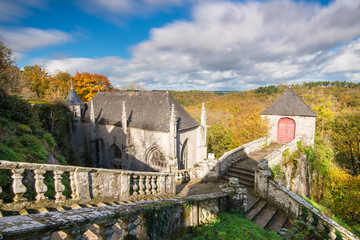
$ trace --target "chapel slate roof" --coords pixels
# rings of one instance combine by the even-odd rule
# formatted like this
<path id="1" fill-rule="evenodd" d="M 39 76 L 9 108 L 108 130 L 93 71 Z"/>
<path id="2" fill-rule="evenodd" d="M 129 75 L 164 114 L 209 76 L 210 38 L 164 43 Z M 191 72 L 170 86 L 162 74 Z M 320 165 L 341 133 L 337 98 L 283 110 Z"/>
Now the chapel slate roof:
<path id="1" fill-rule="evenodd" d="M 80 105 L 84 104 L 79 97 L 73 88 L 71 86 L 71 88 L 65 100 L 68 105 Z"/>
<path id="2" fill-rule="evenodd" d="M 159 131 L 169 131 L 169 123 L 170 119 L 171 105 L 174 104 L 175 110 L 175 114 L 177 118 L 178 131 L 200 126 L 196 120 L 192 118 L 188 112 L 174 100 L 168 92 L 98 92 L 88 104 L 88 109 L 85 113 L 84 118 L 85 121 L 90 121 L 91 102 L 93 103 L 96 122 L 102 124 L 109 124 L 121 126 L 122 106 L 122 102 L 124 101 L 125 105 L 128 127 Z"/>
<path id="3" fill-rule="evenodd" d="M 308 105 L 290 88 L 288 89 L 287 89 L 283 95 L 282 95 L 273 103 L 265 110 L 260 114 L 263 115 L 271 115 L 292 116 L 306 116 L 315 117 L 318 115 L 310 109 Z"/>

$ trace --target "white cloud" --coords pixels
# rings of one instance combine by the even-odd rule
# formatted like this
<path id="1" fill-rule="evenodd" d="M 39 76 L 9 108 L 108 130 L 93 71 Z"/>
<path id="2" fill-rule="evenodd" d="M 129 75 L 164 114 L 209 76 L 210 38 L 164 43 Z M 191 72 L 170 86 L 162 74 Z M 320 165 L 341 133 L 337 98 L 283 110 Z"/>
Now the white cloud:
<path id="1" fill-rule="evenodd" d="M 67 42 L 72 41 L 72 38 L 70 34 L 54 29 L 45 30 L 34 28 L 28 28 L 6 29 L 0 29 L 0 35 L 2 35 L 10 48 L 14 51 L 15 55 L 18 59 L 23 57 L 24 53 L 31 50 L 38 49 L 45 47 L 57 45 Z"/>
<path id="2" fill-rule="evenodd" d="M 323 64 L 325 66 L 322 71 L 324 73 L 349 72 L 357 71 L 355 72 L 360 72 L 360 37 L 358 40 L 354 41 L 349 44 L 342 47 L 337 51 L 337 55 L 333 57 Z"/>
<path id="3" fill-rule="evenodd" d="M 324 7 L 319 4 L 300 1 L 296 2 L 288 0 L 273 0 L 264 2 L 248 1 L 243 2 L 221 1 L 198 1 L 193 11 L 192 19 L 188 21 L 176 21 L 160 28 L 151 29 L 149 39 L 137 45 L 132 48 L 133 57 L 128 61 L 121 60 L 108 63 L 111 67 L 98 62 L 108 62 L 104 59 L 97 59 L 98 71 L 106 70 L 110 79 L 118 86 L 125 82 L 135 81 L 144 83 L 149 89 L 195 89 L 212 90 L 231 89 L 240 90 L 259 85 L 306 81 L 316 79 L 332 79 L 335 75 L 346 80 L 358 79 L 360 68 L 359 40 L 353 40 L 360 37 L 360 0 L 337 0 Z M 162 7 L 165 1 L 157 0 L 129 1 L 125 0 L 116 2 L 112 1 L 91 0 L 105 8 L 124 12 L 126 8 L 133 9 L 132 3 L 154 4 Z M 96 64 L 84 64 L 84 71 L 90 71 Z M 66 59 L 67 65 L 76 65 L 75 61 Z M 182 3 L 175 0 L 171 3 Z"/>
<path id="4" fill-rule="evenodd" d="M 34 60 L 34 64 L 38 64 L 47 69 L 49 72 L 54 73 L 58 70 L 65 71 L 74 74 L 78 71 L 78 72 L 105 73 L 111 74 L 114 70 L 114 66 L 120 65 L 124 64 L 125 60 L 117 57 L 106 57 L 104 58 L 93 59 L 85 58 L 67 58 L 54 60 L 38 59 Z"/>

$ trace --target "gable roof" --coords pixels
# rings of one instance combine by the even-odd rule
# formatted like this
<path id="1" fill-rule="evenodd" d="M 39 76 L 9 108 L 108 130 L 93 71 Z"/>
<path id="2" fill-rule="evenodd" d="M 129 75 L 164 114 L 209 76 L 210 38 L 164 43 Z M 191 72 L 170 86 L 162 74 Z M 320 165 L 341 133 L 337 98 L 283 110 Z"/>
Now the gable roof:
<path id="1" fill-rule="evenodd" d="M 92 101 L 94 108 L 96 123 L 117 125 L 121 127 L 122 105 L 123 100 L 125 105 L 128 127 L 160 131 L 169 131 L 169 123 L 170 119 L 171 105 L 174 104 L 175 108 L 175 113 L 178 125 L 178 131 L 200 126 L 196 120 L 192 118 L 188 112 L 174 100 L 168 92 L 99 92 L 93 97 Z M 85 121 L 90 121 L 90 105 L 85 113 L 84 118 Z"/>
<path id="2" fill-rule="evenodd" d="M 84 104 L 79 97 L 75 91 L 73 87 L 72 86 L 65 100 L 68 105 L 80 105 Z"/>
<path id="3" fill-rule="evenodd" d="M 312 111 L 300 97 L 290 88 L 288 89 L 287 89 L 283 95 L 282 95 L 272 104 L 265 110 L 260 114 L 263 115 L 271 115 L 292 116 L 305 116 L 316 117 L 317 115 L 316 113 Z"/>

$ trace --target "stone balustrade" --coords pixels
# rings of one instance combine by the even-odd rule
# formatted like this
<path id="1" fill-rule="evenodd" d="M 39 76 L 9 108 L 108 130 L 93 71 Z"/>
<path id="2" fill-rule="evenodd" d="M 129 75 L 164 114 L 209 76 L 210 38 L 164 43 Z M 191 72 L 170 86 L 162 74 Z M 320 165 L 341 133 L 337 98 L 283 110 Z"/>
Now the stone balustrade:
<path id="1" fill-rule="evenodd" d="M 175 173 L 144 172 L 106 169 L 58 165 L 28 163 L 20 162 L 0 161 L 0 169 L 6 169 L 11 177 L 12 181 L 10 190 L 12 191 L 13 197 L 13 201 L 8 203 L 0 202 L 0 209 L 5 210 L 13 210 L 17 211 L 30 206 L 32 208 L 64 206 L 70 206 L 75 203 L 79 203 L 83 204 L 91 202 L 112 201 L 125 200 L 134 197 L 140 198 L 149 195 L 175 195 Z M 50 186 L 55 193 L 54 199 L 49 199 L 44 195 L 48 191 L 48 187 L 44 182 L 45 177 L 54 183 Z M 36 193 L 34 201 L 24 198 L 24 193 L 31 191 Z M 66 188 L 70 193 L 67 197 L 63 194 Z M 7 190 L 0 188 L 0 193 Z"/>
<path id="2" fill-rule="evenodd" d="M 160 200 L 151 200 L 139 202 L 100 207 L 96 207 L 29 215 L 25 216 L 13 216 L 0 218 L 0 239 L 14 239 L 18 240 L 25 239 L 121 239 L 175 239 L 187 233 L 195 226 L 206 223 L 217 217 L 219 213 L 228 208 L 228 195 L 221 193 L 213 193 L 179 198 Z"/>
<path id="3" fill-rule="evenodd" d="M 295 218 L 300 219 L 306 217 L 307 224 L 312 224 L 316 223 L 316 226 L 321 234 L 322 231 L 328 232 L 328 238 L 333 240 L 336 239 L 336 232 L 342 236 L 342 239 L 349 239 L 354 240 L 358 239 L 355 235 L 340 225 L 330 218 L 324 215 L 310 204 L 298 195 L 275 181 L 271 179 L 271 172 L 268 165 L 268 161 L 265 159 L 261 159 L 255 172 L 255 191 L 262 197 L 272 202 L 284 210 Z M 313 221 L 316 217 L 317 221 Z"/>
<path id="4" fill-rule="evenodd" d="M 190 169 L 184 169 L 180 170 L 177 170 L 176 173 L 176 183 L 179 184 L 183 183 L 190 182 L 191 178 L 190 177 L 190 173 L 188 173 L 192 170 Z"/>

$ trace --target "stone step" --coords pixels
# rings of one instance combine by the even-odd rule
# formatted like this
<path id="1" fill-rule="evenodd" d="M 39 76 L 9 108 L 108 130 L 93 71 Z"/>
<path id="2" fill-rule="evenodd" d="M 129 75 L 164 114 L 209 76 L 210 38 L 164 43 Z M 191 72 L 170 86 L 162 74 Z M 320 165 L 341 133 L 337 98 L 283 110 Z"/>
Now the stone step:
<path id="1" fill-rule="evenodd" d="M 254 181 L 254 176 L 249 175 L 237 172 L 238 171 L 234 171 L 231 169 L 229 169 L 226 174 L 229 175 L 235 176 L 242 179 L 250 181 Z"/>
<path id="2" fill-rule="evenodd" d="M 230 167 L 231 168 L 241 170 L 243 170 L 247 172 L 251 172 L 254 173 L 256 168 L 256 166 L 250 166 L 246 165 L 239 163 L 241 164 L 236 164 Z"/>
<path id="3" fill-rule="evenodd" d="M 261 199 L 261 200 L 257 202 L 253 208 L 247 213 L 247 215 L 252 222 L 253 220 L 262 210 L 266 205 L 267 203 L 267 201 Z"/>
<path id="4" fill-rule="evenodd" d="M 239 184 L 252 189 L 254 188 L 254 181 L 250 181 L 245 179 L 240 178 L 242 177 L 226 174 L 223 177 L 223 179 L 227 180 L 232 177 L 235 177 L 239 179 Z"/>
<path id="5" fill-rule="evenodd" d="M 265 228 L 273 218 L 277 211 L 278 210 L 274 207 L 268 204 L 267 204 L 257 216 L 253 219 L 254 223 L 255 223 L 259 226 L 263 228 Z"/>
<path id="6" fill-rule="evenodd" d="M 250 194 L 249 196 L 248 194 L 247 203 L 247 212 L 250 212 L 255 205 L 256 203 L 260 201 L 260 198 L 254 195 Z"/>
<path id="7" fill-rule="evenodd" d="M 255 176 L 255 172 L 251 170 L 240 168 L 232 167 L 228 169 L 228 173 L 230 171 L 236 173 L 244 175 L 253 177 Z"/>
<path id="8" fill-rule="evenodd" d="M 265 228 L 266 230 L 271 231 L 278 232 L 285 224 L 287 220 L 287 217 L 279 211 L 277 211 L 273 218 Z"/>

